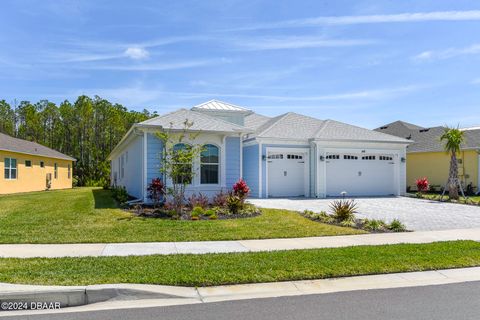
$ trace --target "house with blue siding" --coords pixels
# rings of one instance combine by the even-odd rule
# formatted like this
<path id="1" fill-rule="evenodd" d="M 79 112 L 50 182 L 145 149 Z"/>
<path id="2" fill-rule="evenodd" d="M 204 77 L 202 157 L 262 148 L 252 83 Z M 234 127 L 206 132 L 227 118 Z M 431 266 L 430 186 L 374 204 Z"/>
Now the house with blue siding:
<path id="1" fill-rule="evenodd" d="M 192 164 L 195 179 L 186 187 L 187 194 L 200 192 L 210 197 L 222 190 L 227 191 L 242 177 L 250 187 L 252 197 L 337 197 L 344 193 L 353 196 L 401 195 L 405 192 L 406 178 L 406 147 L 411 141 L 401 138 L 332 120 L 322 120 L 291 112 L 274 117 L 260 115 L 246 108 L 216 100 L 212 100 L 188 109 L 182 109 L 133 125 L 109 156 L 111 163 L 111 180 L 113 185 L 124 186 L 132 197 L 148 202 L 147 187 L 153 178 L 161 178 L 168 186 L 171 182 L 161 174 L 162 156 L 165 148 L 179 146 L 165 146 L 157 134 L 164 131 L 172 135 L 185 131 L 193 135 L 181 143 L 202 145 L 204 151 Z M 186 128 L 186 122 L 191 124 Z"/>

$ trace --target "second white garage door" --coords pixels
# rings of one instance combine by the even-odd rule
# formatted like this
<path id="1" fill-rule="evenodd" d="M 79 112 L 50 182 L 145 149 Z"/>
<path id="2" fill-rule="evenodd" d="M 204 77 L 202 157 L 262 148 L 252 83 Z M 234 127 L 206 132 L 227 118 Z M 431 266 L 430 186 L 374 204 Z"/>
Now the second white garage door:
<path id="1" fill-rule="evenodd" d="M 307 164 L 306 153 L 282 152 L 270 152 L 267 157 L 268 169 L 268 184 L 267 188 L 268 197 L 292 197 L 305 196 L 306 190 L 306 176 Z"/>
<path id="2" fill-rule="evenodd" d="M 395 181 L 395 159 L 393 155 L 383 154 L 356 154 L 332 153 L 327 155 L 326 160 L 326 182 L 327 196 L 331 196 L 336 197 L 341 195 L 341 192 L 346 191 L 348 196 L 383 196 L 396 194 Z"/>

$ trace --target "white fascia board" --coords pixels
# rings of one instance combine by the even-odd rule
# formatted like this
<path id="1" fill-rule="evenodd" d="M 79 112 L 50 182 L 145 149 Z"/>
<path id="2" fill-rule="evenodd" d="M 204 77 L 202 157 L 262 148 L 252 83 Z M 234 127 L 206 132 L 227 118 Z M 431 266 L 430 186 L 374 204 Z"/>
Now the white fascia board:
<path id="1" fill-rule="evenodd" d="M 376 143 L 393 144 L 408 145 L 413 143 L 414 141 L 413 140 L 397 141 L 374 140 L 366 140 L 346 139 L 321 139 L 316 138 L 310 140 L 321 142 L 347 142 L 356 143 Z"/>
<path id="2" fill-rule="evenodd" d="M 286 145 L 284 144 L 293 145 L 310 145 L 310 141 L 303 139 L 295 139 L 275 138 L 254 138 L 259 142 L 257 143 L 268 144 L 277 144 Z"/>

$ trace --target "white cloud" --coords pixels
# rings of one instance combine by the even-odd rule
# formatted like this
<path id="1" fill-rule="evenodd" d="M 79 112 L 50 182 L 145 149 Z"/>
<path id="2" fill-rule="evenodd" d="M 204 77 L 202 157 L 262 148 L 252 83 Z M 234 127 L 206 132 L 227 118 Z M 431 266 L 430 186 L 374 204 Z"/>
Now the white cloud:
<path id="1" fill-rule="evenodd" d="M 149 53 L 146 49 L 139 47 L 130 47 L 125 50 L 124 54 L 128 57 L 135 60 L 140 60 L 148 58 L 150 54 Z"/>
<path id="2" fill-rule="evenodd" d="M 166 94 L 188 98 L 205 98 L 216 97 L 239 98 L 258 99 L 274 101 L 289 101 L 304 102 L 325 101 L 364 100 L 384 100 L 407 94 L 425 87 L 426 86 L 412 86 L 408 86 L 392 88 L 368 90 L 333 94 L 310 96 L 273 95 L 253 94 L 230 93 L 208 92 L 173 92 L 165 91 L 164 94 Z"/>
<path id="3" fill-rule="evenodd" d="M 476 78 L 472 80 L 471 83 L 472 84 L 476 85 L 480 84 L 480 78 Z"/>
<path id="4" fill-rule="evenodd" d="M 356 40 L 346 39 L 326 39 L 318 37 L 279 37 L 277 38 L 265 38 L 241 39 L 234 42 L 234 45 L 242 49 L 255 51 L 258 50 L 267 50 L 290 49 L 308 48 L 327 47 L 341 47 L 365 45 L 373 43 L 375 41 L 360 39 Z"/>
<path id="5" fill-rule="evenodd" d="M 98 64 L 80 65 L 72 66 L 78 69 L 101 70 L 131 71 L 157 71 L 172 70 L 199 67 L 210 65 L 217 65 L 223 63 L 227 63 L 231 61 L 227 59 L 222 58 L 218 59 L 196 60 L 189 60 L 179 61 L 160 63 L 126 64 L 122 63 L 114 64 Z"/>
<path id="6" fill-rule="evenodd" d="M 447 59 L 459 56 L 468 55 L 473 55 L 480 54 L 480 44 L 474 44 L 467 47 L 459 48 L 449 48 L 444 50 L 432 51 L 425 51 L 413 57 L 414 61 L 421 61 L 440 60 Z"/>
<path id="7" fill-rule="evenodd" d="M 365 15 L 351 16 L 325 16 L 313 18 L 300 19 L 283 21 L 275 23 L 255 25 L 240 29 L 247 30 L 265 29 L 286 28 L 325 25 L 347 25 L 364 24 L 387 23 L 419 22 L 432 21 L 457 21 L 480 20 L 480 10 L 471 10 L 469 11 L 445 11 L 423 12 L 416 12 L 393 14 Z"/>

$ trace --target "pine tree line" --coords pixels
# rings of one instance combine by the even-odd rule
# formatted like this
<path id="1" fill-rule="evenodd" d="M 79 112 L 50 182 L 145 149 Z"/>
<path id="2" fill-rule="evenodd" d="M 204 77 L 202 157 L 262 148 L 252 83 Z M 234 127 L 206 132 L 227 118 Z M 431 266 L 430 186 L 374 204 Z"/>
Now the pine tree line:
<path id="1" fill-rule="evenodd" d="M 110 168 L 107 156 L 133 124 L 142 121 L 157 115 L 146 110 L 142 112 L 132 111 L 119 104 L 113 104 L 108 101 L 97 96 L 93 98 L 86 96 L 80 96 L 73 104 L 66 100 L 59 105 L 45 100 L 34 103 L 23 101 L 18 104 L 14 103 L 10 104 L 4 100 L 0 100 L 0 132 L 19 138 L 39 143 L 73 157 L 78 160 L 74 166 L 74 174 L 77 178 L 79 185 L 101 185 L 108 183 Z"/>

